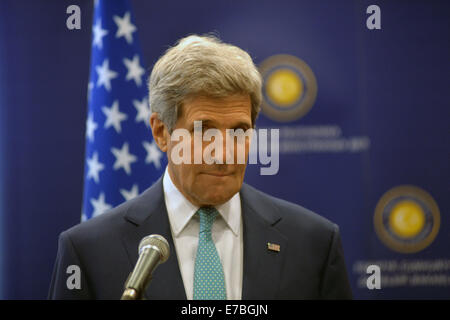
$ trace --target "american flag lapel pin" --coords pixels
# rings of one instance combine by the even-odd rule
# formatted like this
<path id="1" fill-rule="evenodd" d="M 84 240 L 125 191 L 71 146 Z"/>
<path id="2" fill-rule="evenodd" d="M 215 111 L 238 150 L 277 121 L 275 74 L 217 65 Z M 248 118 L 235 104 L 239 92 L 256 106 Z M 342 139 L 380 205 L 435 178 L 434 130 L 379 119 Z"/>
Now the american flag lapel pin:
<path id="1" fill-rule="evenodd" d="M 268 242 L 270 243 L 267 243 L 267 246 L 268 250 L 274 251 L 276 252 L 280 252 L 280 245 L 272 243 Z"/>

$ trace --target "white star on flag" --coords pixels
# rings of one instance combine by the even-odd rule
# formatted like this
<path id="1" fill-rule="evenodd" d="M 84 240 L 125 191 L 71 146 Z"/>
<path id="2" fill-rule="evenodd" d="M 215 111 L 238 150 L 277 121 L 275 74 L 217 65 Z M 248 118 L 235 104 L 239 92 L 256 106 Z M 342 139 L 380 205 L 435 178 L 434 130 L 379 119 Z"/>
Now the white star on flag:
<path id="1" fill-rule="evenodd" d="M 95 131 L 96 130 L 98 126 L 96 122 L 94 121 L 92 112 L 90 112 L 88 116 L 86 127 L 86 135 L 89 141 L 94 141 L 94 137 Z"/>
<path id="2" fill-rule="evenodd" d="M 102 107 L 102 110 L 106 117 L 106 122 L 105 120 L 104 128 L 106 129 L 112 126 L 113 126 L 117 133 L 121 133 L 121 122 L 127 119 L 128 118 L 127 114 L 119 112 L 119 104 L 118 100 L 115 100 L 110 108 L 106 106 Z"/>
<path id="3" fill-rule="evenodd" d="M 115 38 L 125 37 L 126 40 L 129 45 L 133 42 L 133 38 L 132 33 L 136 31 L 136 26 L 131 23 L 130 18 L 130 12 L 126 12 L 122 19 L 120 16 L 114 16 L 113 18 L 118 28 Z"/>
<path id="4" fill-rule="evenodd" d="M 97 183 L 99 183 L 99 175 L 100 171 L 104 169 L 104 164 L 100 163 L 98 157 L 98 152 L 95 152 L 92 157 L 93 158 L 87 159 L 88 170 L 87 179 L 92 178 Z"/>
<path id="5" fill-rule="evenodd" d="M 114 170 L 119 170 L 117 169 L 123 168 L 127 174 L 128 175 L 132 174 L 131 173 L 131 163 L 133 163 L 137 161 L 137 157 L 134 155 L 129 153 L 129 145 L 126 141 L 121 148 L 122 149 L 118 149 L 113 147 L 111 148 L 111 152 L 113 153 L 116 158 L 116 160 L 113 166 Z"/>
<path id="6" fill-rule="evenodd" d="M 90 202 L 94 208 L 94 210 L 92 216 L 95 217 L 99 215 L 112 208 L 113 207 L 109 204 L 105 202 L 105 194 L 102 192 L 101 192 L 98 199 L 92 198 L 91 197 Z"/>
<path id="7" fill-rule="evenodd" d="M 97 86 L 97 87 L 101 87 L 103 85 L 107 91 L 111 91 L 111 80 L 117 77 L 118 77 L 118 73 L 110 69 L 109 68 L 109 60 L 107 59 L 106 58 L 101 66 L 96 66 L 96 71 L 98 75 Z"/>
<path id="8" fill-rule="evenodd" d="M 101 24 L 101 19 L 99 19 L 92 29 L 94 38 L 93 42 L 93 46 L 97 46 L 100 49 L 102 49 L 103 43 L 103 37 L 107 35 L 108 33 L 109 32 L 105 29 L 102 29 Z"/>
<path id="9" fill-rule="evenodd" d="M 158 170 L 161 166 L 160 162 L 163 155 L 154 141 L 152 143 L 146 142 L 148 141 L 143 141 L 143 145 L 146 151 L 147 151 L 147 155 L 145 161 L 145 163 L 150 164 L 148 163 L 153 163 Z"/>
<path id="10" fill-rule="evenodd" d="M 127 201 L 132 199 L 138 196 L 139 195 L 138 186 L 139 185 L 135 184 L 131 187 L 133 188 L 129 191 L 125 189 L 120 189 L 120 192 L 125 199 Z"/>
<path id="11" fill-rule="evenodd" d="M 133 104 L 135 107 L 137 111 L 137 115 L 135 119 L 135 122 L 144 122 L 147 127 L 149 127 L 149 121 L 151 113 L 150 109 L 148 105 L 148 101 L 147 98 L 143 98 L 142 101 L 137 100 L 133 100 Z"/>
<path id="12" fill-rule="evenodd" d="M 127 71 L 126 79 L 127 81 L 132 80 L 134 80 L 137 86 L 141 86 L 142 82 L 142 77 L 145 73 L 145 69 L 142 68 L 139 61 L 139 56 L 135 55 L 132 60 L 130 60 L 126 58 L 123 59 L 123 62 L 127 68 L 128 72 Z"/>

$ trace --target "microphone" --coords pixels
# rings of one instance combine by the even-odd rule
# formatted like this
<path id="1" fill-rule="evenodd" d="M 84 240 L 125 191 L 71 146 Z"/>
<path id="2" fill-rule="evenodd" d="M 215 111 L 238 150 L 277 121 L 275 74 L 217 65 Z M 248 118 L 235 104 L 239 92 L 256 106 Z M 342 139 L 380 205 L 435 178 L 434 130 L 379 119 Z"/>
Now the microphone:
<path id="1" fill-rule="evenodd" d="M 124 290 L 121 300 L 136 300 L 141 299 L 143 293 L 147 287 L 151 279 L 152 272 L 160 263 L 164 263 L 168 258 L 170 254 L 170 250 L 169 245 L 166 239 L 160 235 L 153 234 L 145 237 L 140 242 L 138 251 L 139 255 L 139 258 L 133 270 L 125 283 Z"/>

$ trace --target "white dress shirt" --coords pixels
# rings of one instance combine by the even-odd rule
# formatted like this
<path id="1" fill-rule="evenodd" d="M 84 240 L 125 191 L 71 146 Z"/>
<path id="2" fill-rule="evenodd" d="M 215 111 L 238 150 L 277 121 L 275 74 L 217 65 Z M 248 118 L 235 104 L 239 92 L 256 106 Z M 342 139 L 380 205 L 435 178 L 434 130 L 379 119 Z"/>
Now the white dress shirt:
<path id="1" fill-rule="evenodd" d="M 195 214 L 199 207 L 195 206 L 186 199 L 173 183 L 166 167 L 163 181 L 164 197 L 170 223 L 172 236 L 174 243 L 179 266 L 187 298 L 189 300 L 193 300 L 194 271 L 195 261 L 198 246 L 199 224 L 199 218 Z M 212 237 L 218 252 L 223 267 L 227 296 L 227 300 L 240 300 L 242 293 L 243 261 L 243 245 L 241 209 L 241 203 L 238 191 L 228 202 L 215 207 L 220 213 L 217 217 L 212 227 Z"/>

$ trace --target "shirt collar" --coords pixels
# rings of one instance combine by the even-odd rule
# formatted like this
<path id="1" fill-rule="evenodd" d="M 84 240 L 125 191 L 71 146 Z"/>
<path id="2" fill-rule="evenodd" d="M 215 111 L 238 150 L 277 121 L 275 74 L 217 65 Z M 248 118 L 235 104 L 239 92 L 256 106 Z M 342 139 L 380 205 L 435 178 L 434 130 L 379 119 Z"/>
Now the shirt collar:
<path id="1" fill-rule="evenodd" d="M 173 232 L 176 237 L 180 234 L 185 227 L 195 214 L 200 207 L 194 205 L 184 197 L 184 196 L 173 183 L 168 172 L 167 166 L 163 178 L 163 185 L 165 202 Z M 215 207 L 228 226 L 236 236 L 238 235 L 240 226 L 241 210 L 241 204 L 239 192 L 237 192 L 231 199 L 224 203 Z"/>

